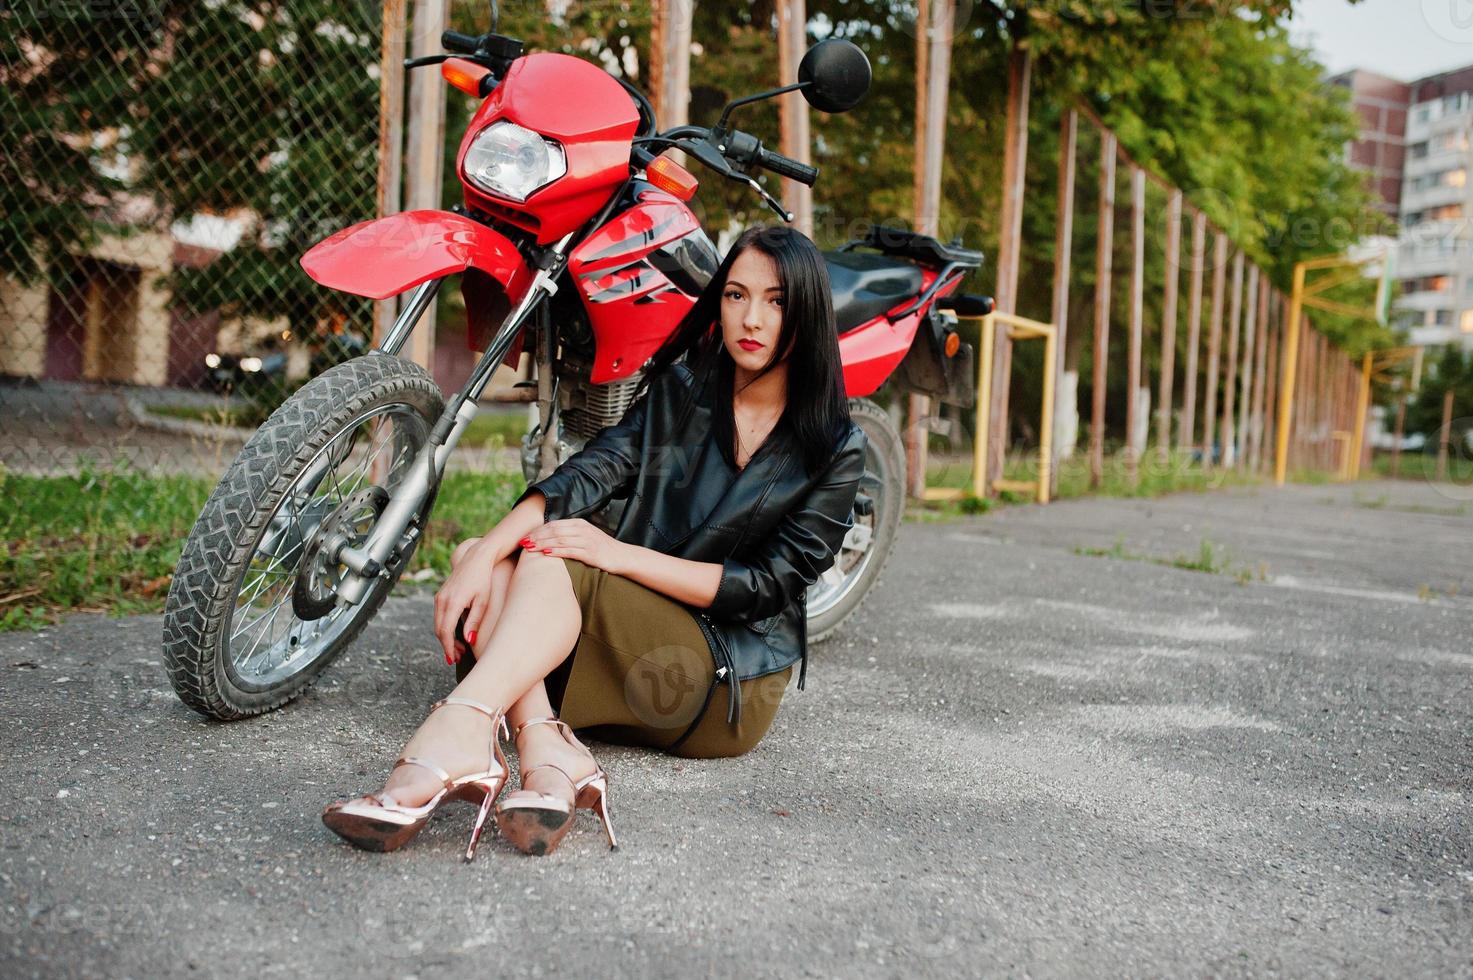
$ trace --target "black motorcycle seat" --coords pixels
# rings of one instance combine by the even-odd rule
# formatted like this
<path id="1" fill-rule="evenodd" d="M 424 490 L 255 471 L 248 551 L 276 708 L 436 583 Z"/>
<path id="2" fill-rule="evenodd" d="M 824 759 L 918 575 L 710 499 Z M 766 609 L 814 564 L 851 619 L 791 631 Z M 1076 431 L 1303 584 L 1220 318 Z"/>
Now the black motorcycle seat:
<path id="1" fill-rule="evenodd" d="M 907 261 L 870 253 L 830 251 L 824 253 L 830 279 L 838 331 L 843 333 L 886 312 L 918 294 L 922 287 L 922 272 L 917 266 Z"/>

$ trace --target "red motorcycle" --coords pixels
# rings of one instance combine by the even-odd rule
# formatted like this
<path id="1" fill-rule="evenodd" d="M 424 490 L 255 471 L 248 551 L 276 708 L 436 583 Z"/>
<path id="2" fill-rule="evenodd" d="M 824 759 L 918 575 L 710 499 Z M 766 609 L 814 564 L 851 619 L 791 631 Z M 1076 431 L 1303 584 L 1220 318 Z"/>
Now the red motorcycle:
<path id="1" fill-rule="evenodd" d="M 731 101 L 714 127 L 686 125 L 659 132 L 650 102 L 633 86 L 578 58 L 558 53 L 523 53 L 521 41 L 493 33 L 476 37 L 445 31 L 446 54 L 407 61 L 408 68 L 438 63 L 449 84 L 482 99 L 456 154 L 465 203 L 447 211 L 417 210 L 355 225 L 320 242 L 300 260 L 308 275 L 325 286 L 373 299 L 410 294 L 379 348 L 331 368 L 294 393 L 249 440 L 208 500 L 184 547 L 164 611 L 164 662 L 183 702 L 212 718 L 240 718 L 273 709 L 302 692 L 371 619 L 404 569 L 426 527 L 445 466 L 498 364 L 515 367 L 526 344 L 536 377 L 517 386 L 538 405 L 538 422 L 522 439 L 522 467 L 528 481 L 542 477 L 626 411 L 647 360 L 680 320 L 718 267 L 718 252 L 687 204 L 698 188 L 695 176 L 660 153 L 673 148 L 724 178 L 745 184 L 787 221 L 793 218 L 748 172 L 759 167 L 812 186 L 818 169 L 767 150 L 756 137 L 728 126 L 734 108 L 796 89 L 823 113 L 847 112 L 863 98 L 872 79 L 866 55 L 850 42 L 830 38 L 813 46 L 801 61 L 797 84 Z M 855 525 L 832 569 L 808 591 L 809 639 L 820 640 L 853 611 L 881 573 L 903 513 L 905 460 L 899 433 L 887 413 L 866 397 L 894 374 L 901 386 L 965 405 L 972 401 L 972 353 L 943 309 L 985 313 L 986 298 L 950 295 L 982 258 L 981 253 L 901 230 L 875 227 L 827 255 L 851 411 L 870 439 L 867 470 L 855 507 Z M 458 275 L 473 349 L 483 352 L 463 389 L 446 399 L 425 369 L 397 355 L 443 283 Z M 611 530 L 623 503 L 616 501 L 594 521 Z"/>

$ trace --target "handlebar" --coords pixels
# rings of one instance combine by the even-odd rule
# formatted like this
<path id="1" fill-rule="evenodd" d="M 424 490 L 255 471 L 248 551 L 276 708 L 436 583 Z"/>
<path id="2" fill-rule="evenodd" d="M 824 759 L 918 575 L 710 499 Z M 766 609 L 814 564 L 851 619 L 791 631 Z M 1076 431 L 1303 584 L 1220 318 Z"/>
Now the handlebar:
<path id="1" fill-rule="evenodd" d="M 803 163 L 799 161 L 759 147 L 755 160 L 758 164 L 775 173 L 811 187 L 815 184 L 819 174 L 818 168 Z"/>
<path id="2" fill-rule="evenodd" d="M 717 129 L 709 131 L 711 140 L 716 143 L 718 151 L 727 159 L 741 166 L 755 164 L 780 175 L 810 186 L 817 182 L 818 169 L 764 148 L 756 136 L 737 130 L 727 130 Z"/>
<path id="3" fill-rule="evenodd" d="M 445 50 L 468 54 L 475 54 L 480 43 L 480 37 L 460 33 L 452 30 L 445 30 L 441 36 L 441 45 Z"/>

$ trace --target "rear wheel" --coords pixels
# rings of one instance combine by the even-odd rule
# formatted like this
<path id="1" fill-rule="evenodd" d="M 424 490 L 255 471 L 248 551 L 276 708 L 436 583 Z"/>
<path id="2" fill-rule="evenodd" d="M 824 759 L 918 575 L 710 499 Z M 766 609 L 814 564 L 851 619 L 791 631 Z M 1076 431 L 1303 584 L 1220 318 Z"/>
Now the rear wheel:
<path id="1" fill-rule="evenodd" d="M 309 382 L 276 410 L 250 439 L 209 498 L 184 547 L 164 609 L 164 663 L 176 693 L 189 707 L 216 719 L 234 719 L 269 711 L 301 693 L 372 618 L 415 548 L 413 542 L 358 604 L 337 606 L 335 587 L 346 570 L 331 559 L 340 544 L 362 545 L 394 490 L 401 484 L 444 406 L 440 391 L 422 367 L 390 355 L 375 353 L 340 364 Z M 418 515 L 421 530 L 434 499 L 432 494 Z"/>
<path id="2" fill-rule="evenodd" d="M 818 642 L 829 636 L 857 608 L 871 588 L 877 584 L 890 554 L 903 514 L 905 499 L 905 456 L 901 438 L 884 409 L 866 399 L 850 399 L 851 418 L 864 430 L 868 442 L 865 465 L 856 501 L 854 525 L 846 536 L 834 564 L 806 592 L 809 642 Z"/>

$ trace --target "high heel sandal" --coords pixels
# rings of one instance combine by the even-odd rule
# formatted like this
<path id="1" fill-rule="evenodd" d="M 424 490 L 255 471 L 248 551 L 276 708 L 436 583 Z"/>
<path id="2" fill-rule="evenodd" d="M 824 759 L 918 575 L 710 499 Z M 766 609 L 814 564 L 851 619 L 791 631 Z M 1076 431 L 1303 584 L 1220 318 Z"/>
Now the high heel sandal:
<path id="1" fill-rule="evenodd" d="M 526 854 L 544 855 L 554 850 L 573 824 L 577 808 L 590 809 L 601 819 L 611 850 L 618 848 L 610 822 L 608 805 L 608 776 L 595 759 L 595 772 L 577 781 L 555 763 L 544 763 L 520 769 L 522 784 L 530 773 L 545 768 L 560 772 L 573 788 L 573 804 L 552 794 L 538 793 L 536 798 L 508 798 L 496 803 L 495 812 L 500 834 Z M 559 719 L 548 717 L 528 720 L 517 726 L 514 735 L 519 736 L 525 728 L 537 724 L 557 725 L 566 740 L 592 757 L 592 753 L 573 735 L 571 727 Z"/>
<path id="2" fill-rule="evenodd" d="M 431 799 L 416 808 L 387 802 L 382 791 L 363 798 L 329 804 L 322 813 L 323 822 L 337 834 L 358 847 L 377 852 L 393 851 L 405 844 L 421 830 L 440 806 L 452 800 L 461 799 L 479 806 L 464 860 L 473 860 L 479 839 L 494 802 L 508 779 L 509 769 L 497 735 L 499 729 L 503 738 L 509 737 L 504 712 L 464 698 L 448 697 L 435 703 L 430 713 L 447 704 L 463 705 L 487 715 L 492 721 L 490 741 L 491 769 L 453 778 L 437 764 L 415 757 L 399 757 L 392 770 L 404 765 L 417 765 L 440 777 L 444 785 Z"/>

